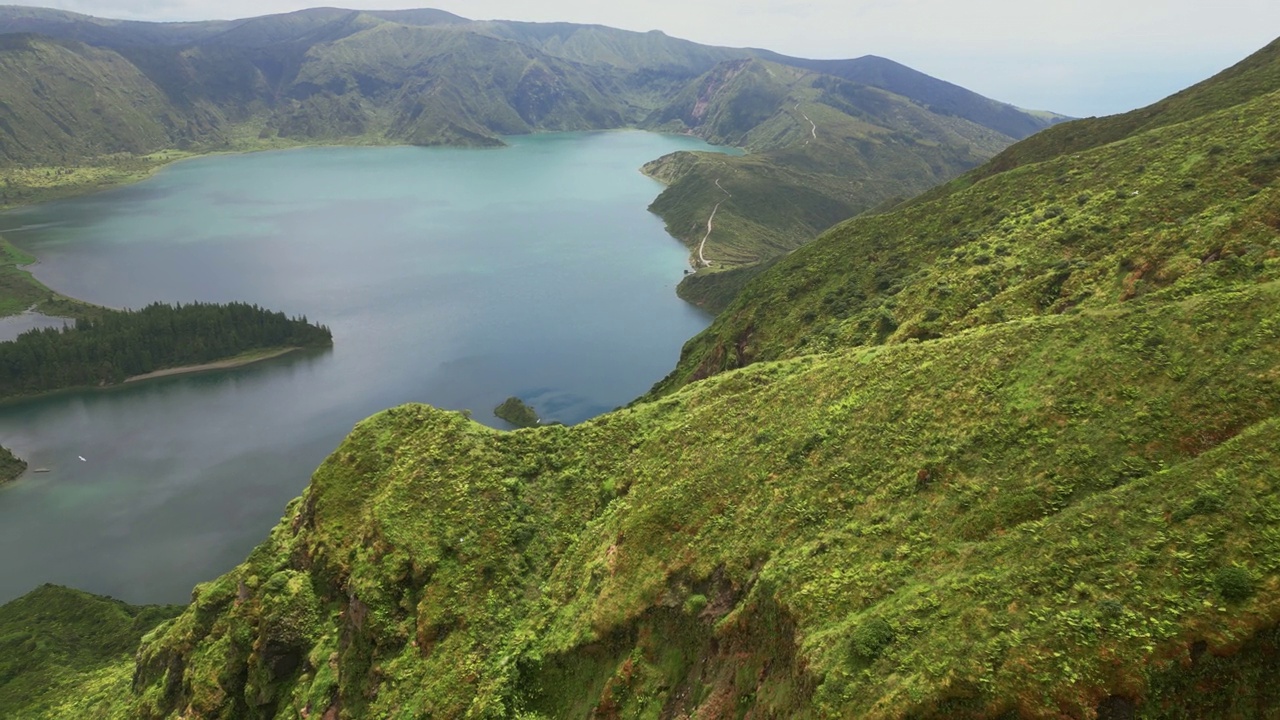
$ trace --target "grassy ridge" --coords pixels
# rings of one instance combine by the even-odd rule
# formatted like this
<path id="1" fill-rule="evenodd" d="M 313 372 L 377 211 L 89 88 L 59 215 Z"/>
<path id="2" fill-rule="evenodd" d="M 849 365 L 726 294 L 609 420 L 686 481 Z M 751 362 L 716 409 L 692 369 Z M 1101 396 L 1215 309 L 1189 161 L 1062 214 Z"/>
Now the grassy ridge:
<path id="1" fill-rule="evenodd" d="M 180 713 L 282 716 L 301 714 L 483 716 L 779 716 L 896 718 L 1265 716 L 1274 691 L 1262 680 L 1280 670 L 1274 635 L 1280 620 L 1280 279 L 1274 123 L 1280 92 L 1274 91 L 1180 122 L 1006 172 L 890 213 L 851 220 L 763 272 L 706 334 L 688 345 L 679 371 L 649 400 L 576 427 L 503 434 L 419 405 L 389 411 L 364 422 L 321 468 L 270 538 L 239 569 L 199 589 L 192 609 L 142 646 L 131 712 L 156 719 Z"/>
<path id="2" fill-rule="evenodd" d="M 647 165 L 645 171 L 669 184 L 650 209 L 664 219 L 671 234 L 696 248 L 706 233 L 706 222 L 717 204 L 716 221 L 703 253 L 710 265 L 680 287 L 682 297 L 718 312 L 748 274 L 736 274 L 713 284 L 697 281 L 724 269 L 760 264 L 786 254 L 834 224 L 891 199 L 913 196 L 978 164 L 1012 142 L 1012 138 L 963 119 L 935 114 L 908 98 L 887 91 L 791 67 L 757 60 L 725 62 L 691 85 L 677 99 L 648 119 L 650 127 L 696 133 L 712 142 L 746 147 L 752 154 L 740 157 L 701 153 L 675 153 Z"/>
<path id="3" fill-rule="evenodd" d="M 820 243 L 797 250 L 749 288 L 709 329 L 686 345 L 678 369 L 655 389 L 660 393 L 694 379 L 747 363 L 842 347 L 940 338 L 970 327 L 1083 307 L 1104 307 L 1157 291 L 1173 297 L 1277 277 L 1280 248 L 1275 203 L 1280 166 L 1273 157 L 1280 136 L 1268 120 L 1280 109 L 1280 93 L 1275 92 L 1184 123 L 1141 133 L 1124 141 L 1009 171 L 894 212 L 855 219 L 834 228 Z"/>
<path id="4" fill-rule="evenodd" d="M 1104 122 L 1064 128 L 1082 139 L 1041 152 L 1038 135 L 1009 156 L 1036 159 L 980 171 L 894 211 L 846 222 L 762 270 L 705 334 L 687 344 L 679 368 L 644 401 L 577 426 L 498 433 L 458 415 L 411 404 L 365 420 L 322 465 L 266 542 L 233 571 L 196 589 L 191 607 L 140 642 L 129 692 L 123 663 L 64 672 L 54 664 L 29 676 L 34 693 L 5 698 L 18 717 L 498 717 L 1125 718 L 1274 717 L 1280 659 L 1280 169 L 1280 77 L 1273 45 L 1223 76 L 1170 100 L 1170 120 L 1116 131 Z M 674 183 L 698 158 L 676 156 L 652 171 Z M 41 687 L 75 687 L 54 710 Z"/>
<path id="5" fill-rule="evenodd" d="M 956 184 L 962 185 L 1014 168 L 1093 148 L 1130 137 L 1143 132 L 1195 119 L 1251 100 L 1274 91 L 1280 82 L 1280 40 L 1277 40 L 1230 68 L 1209 79 L 1144 108 L 1113 116 L 1090 119 L 1055 128 L 1004 152 Z"/>
<path id="6" fill-rule="evenodd" d="M 1030 717 L 1084 717 L 1112 694 L 1139 704 L 1202 641 L 1211 654 L 1228 653 L 1279 620 L 1277 441 L 1280 286 L 1271 283 L 1246 292 L 1216 292 L 1174 303 L 1151 302 L 971 330 L 948 340 L 759 364 L 574 428 L 503 434 L 419 405 L 389 411 L 362 424 L 317 473 L 307 494 L 242 568 L 198 590 L 195 605 L 140 653 L 140 716 L 161 718 L 189 704 L 197 714 L 262 712 L 267 717 L 339 707 L 353 716 L 508 714 L 518 709 L 615 708 L 621 715 L 721 703 L 785 715 L 892 717 L 992 716 L 1013 708 Z M 731 666 L 719 645 L 750 649 L 750 675 L 701 671 Z M 179 697 L 166 697 L 166 668 L 185 667 Z"/>
<path id="7" fill-rule="evenodd" d="M 133 654 L 140 639 L 159 624 L 181 612 L 180 606 L 130 606 L 121 602 L 47 584 L 0 608 L 0 716 L 17 718 L 48 717 L 125 718 L 118 701 L 129 692 Z"/>

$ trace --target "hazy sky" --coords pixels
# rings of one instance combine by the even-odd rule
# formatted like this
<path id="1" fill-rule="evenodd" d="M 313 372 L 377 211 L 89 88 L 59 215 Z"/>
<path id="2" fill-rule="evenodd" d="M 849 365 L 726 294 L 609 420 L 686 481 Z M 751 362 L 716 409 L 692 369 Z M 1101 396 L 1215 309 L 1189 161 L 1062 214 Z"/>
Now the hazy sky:
<path id="1" fill-rule="evenodd" d="M 792 55 L 823 58 L 857 57 L 869 53 L 884 56 L 997 99 L 1029 108 L 1053 110 L 1076 116 L 1115 113 L 1145 105 L 1229 66 L 1280 35 L 1280 2 L 1273 0 L 1081 0 L 1049 2 L 1026 0 L 632 0 L 539 0 L 346 0 L 342 2 L 291 0 L 16 0 L 17 4 L 55 7 L 106 17 L 153 20 L 224 19 L 290 11 L 327 3 L 362 9 L 437 7 L 471 18 L 596 23 L 634 30 L 661 29 L 668 34 L 709 44 L 762 47 Z"/>

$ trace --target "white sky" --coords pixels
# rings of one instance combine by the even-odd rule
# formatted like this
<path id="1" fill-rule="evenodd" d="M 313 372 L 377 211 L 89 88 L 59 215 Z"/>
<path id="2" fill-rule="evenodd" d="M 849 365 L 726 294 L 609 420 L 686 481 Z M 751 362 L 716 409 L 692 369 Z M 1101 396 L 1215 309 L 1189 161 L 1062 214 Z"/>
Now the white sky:
<path id="1" fill-rule="evenodd" d="M 1052 110 L 1076 116 L 1110 114 L 1148 104 L 1227 67 L 1280 36 L 1280 3 L 1275 0 L 1062 0 L 1053 3 L 1022 0 L 546 0 L 344 0 L 340 5 L 355 9 L 440 8 L 469 18 L 596 23 L 632 30 L 659 29 L 674 36 L 710 44 L 760 47 L 802 57 L 837 58 L 879 54 L 988 96 L 1028 108 Z M 323 3 L 319 0 L 0 0 L 15 4 L 49 6 L 106 17 L 149 20 L 225 19 L 291 11 Z"/>

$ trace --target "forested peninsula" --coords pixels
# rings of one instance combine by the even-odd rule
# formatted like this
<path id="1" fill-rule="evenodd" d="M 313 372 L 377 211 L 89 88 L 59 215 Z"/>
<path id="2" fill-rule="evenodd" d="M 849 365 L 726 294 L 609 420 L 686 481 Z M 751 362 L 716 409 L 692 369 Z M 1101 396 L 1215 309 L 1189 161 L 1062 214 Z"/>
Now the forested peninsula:
<path id="1" fill-rule="evenodd" d="M 309 322 L 305 316 L 293 318 L 246 303 L 197 303 L 172 305 L 156 303 L 137 311 L 103 310 L 96 319 L 78 319 L 73 326 L 30 330 L 11 342 L 0 343 L 0 398 L 30 395 L 68 388 L 109 386 L 158 371 L 201 365 L 258 351 L 331 346 L 332 338 L 329 328 Z"/>

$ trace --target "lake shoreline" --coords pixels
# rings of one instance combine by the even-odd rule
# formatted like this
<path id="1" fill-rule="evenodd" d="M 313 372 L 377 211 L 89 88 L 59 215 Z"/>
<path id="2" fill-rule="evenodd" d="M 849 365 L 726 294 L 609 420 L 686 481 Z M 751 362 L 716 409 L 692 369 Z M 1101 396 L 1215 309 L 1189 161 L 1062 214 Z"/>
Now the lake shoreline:
<path id="1" fill-rule="evenodd" d="M 141 375 L 128 377 L 116 383 L 67 387 L 42 392 L 16 395 L 0 398 L 0 407 L 63 395 L 71 395 L 88 391 L 99 393 L 107 393 L 161 379 L 221 371 L 239 369 L 311 350 L 330 349 L 323 347 L 287 347 L 250 351 L 224 360 L 196 365 L 168 368 Z"/>
<path id="2" fill-rule="evenodd" d="M 163 369 L 126 378 L 119 385 L 128 384 L 174 376 L 196 374 L 210 371 L 234 369 L 277 358 L 290 354 L 301 351 L 301 347 L 288 347 L 255 351 L 223 360 L 207 363 Z"/>

